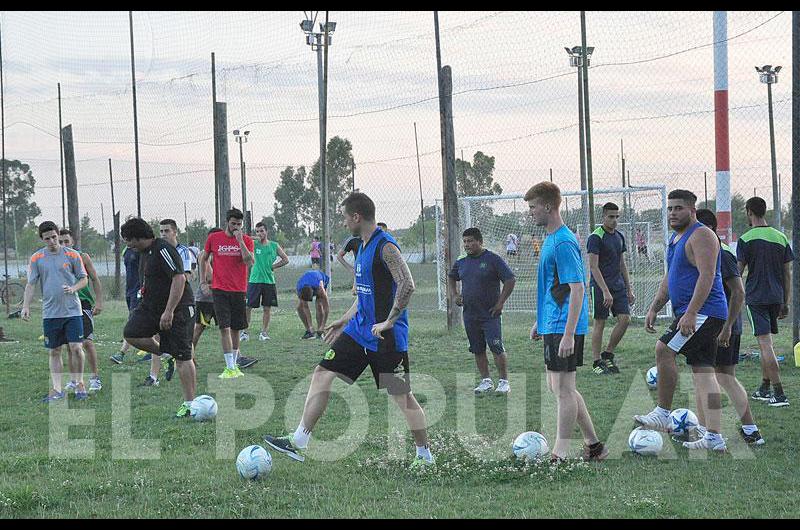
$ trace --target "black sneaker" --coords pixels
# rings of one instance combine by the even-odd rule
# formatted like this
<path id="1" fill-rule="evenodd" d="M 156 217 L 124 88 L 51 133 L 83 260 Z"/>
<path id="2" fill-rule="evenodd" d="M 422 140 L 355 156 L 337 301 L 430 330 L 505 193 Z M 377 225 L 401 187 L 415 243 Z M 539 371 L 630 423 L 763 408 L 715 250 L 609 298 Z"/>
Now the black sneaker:
<path id="1" fill-rule="evenodd" d="M 266 435 L 263 440 L 275 450 L 285 454 L 296 461 L 303 462 L 305 458 L 302 449 L 296 447 L 293 442 L 293 436 L 289 435 L 281 437 L 274 437 L 270 435 Z"/>
<path id="2" fill-rule="evenodd" d="M 324 333 L 322 331 L 318 331 L 317 333 L 316 331 L 316 338 L 322 340 L 324 337 Z"/>
<path id="3" fill-rule="evenodd" d="M 599 375 L 607 375 L 611 373 L 606 361 L 607 360 L 600 360 L 593 363 L 592 373 Z"/>
<path id="4" fill-rule="evenodd" d="M 783 393 L 779 395 L 773 395 L 769 400 L 768 404 L 772 407 L 784 407 L 789 406 L 788 398 Z"/>
<path id="5" fill-rule="evenodd" d="M 613 354 L 607 354 L 610 356 L 604 357 L 603 358 L 603 359 L 610 374 L 618 374 L 621 372 L 620 371 L 613 361 Z"/>
<path id="6" fill-rule="evenodd" d="M 159 384 L 159 380 L 153 378 L 152 376 L 148 375 L 144 382 L 143 382 L 141 386 L 158 386 Z"/>
<path id="7" fill-rule="evenodd" d="M 250 367 L 259 361 L 259 359 L 251 358 L 242 355 L 238 355 L 237 364 L 241 369 L 245 369 Z"/>
<path id="8" fill-rule="evenodd" d="M 740 429 L 740 433 L 744 441 L 749 445 L 761 445 L 765 444 L 765 441 L 760 434 L 758 430 L 754 431 L 751 435 L 747 435 L 741 427 Z"/>
<path id="9" fill-rule="evenodd" d="M 300 338 L 305 339 L 311 339 L 315 338 L 316 335 L 312 332 L 310 331 L 306 331 L 304 335 Z"/>
<path id="10" fill-rule="evenodd" d="M 166 362 L 167 365 L 165 373 L 165 378 L 168 382 L 171 380 L 174 374 L 175 368 L 176 363 L 174 358 L 170 357 Z"/>
<path id="11" fill-rule="evenodd" d="M 750 395 L 752 399 L 761 401 L 765 402 L 769 402 L 772 397 L 772 393 L 767 389 L 759 388 Z"/>

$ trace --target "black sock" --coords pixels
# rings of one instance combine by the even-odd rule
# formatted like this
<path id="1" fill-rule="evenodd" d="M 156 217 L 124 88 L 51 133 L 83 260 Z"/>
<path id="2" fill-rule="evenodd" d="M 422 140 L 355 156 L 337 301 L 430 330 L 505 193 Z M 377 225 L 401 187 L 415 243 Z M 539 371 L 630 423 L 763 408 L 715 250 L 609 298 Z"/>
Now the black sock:
<path id="1" fill-rule="evenodd" d="M 602 361 L 602 359 L 598 360 L 593 361 L 593 367 L 595 367 L 599 366 Z"/>
<path id="2" fill-rule="evenodd" d="M 614 354 L 610 352 L 606 351 L 603 351 L 601 354 L 601 358 L 605 360 L 613 360 L 614 356 Z"/>
<path id="3" fill-rule="evenodd" d="M 762 390 L 766 392 L 767 391 L 769 391 L 770 385 L 770 380 L 768 379 L 762 379 L 762 384 L 760 388 Z"/>
<path id="4" fill-rule="evenodd" d="M 775 384 L 773 385 L 774 391 L 774 395 L 777 396 L 781 396 L 783 395 L 782 384 Z"/>

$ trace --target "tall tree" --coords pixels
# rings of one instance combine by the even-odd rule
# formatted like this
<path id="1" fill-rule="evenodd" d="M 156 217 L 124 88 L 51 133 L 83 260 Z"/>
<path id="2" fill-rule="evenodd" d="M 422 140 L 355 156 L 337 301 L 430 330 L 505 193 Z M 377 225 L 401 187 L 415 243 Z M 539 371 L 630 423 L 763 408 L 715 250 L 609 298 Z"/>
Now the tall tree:
<path id="1" fill-rule="evenodd" d="M 327 178 L 329 195 L 329 206 L 331 214 L 331 227 L 340 226 L 342 217 L 340 206 L 345 197 L 351 192 L 353 184 L 352 169 L 352 142 L 335 135 L 328 143 L 326 157 Z M 316 225 L 321 225 L 322 215 L 320 171 L 320 162 L 318 158 L 309 175 L 309 205 L 312 215 L 317 221 Z"/>
<path id="2" fill-rule="evenodd" d="M 7 236 L 13 245 L 13 227 L 17 226 L 17 232 L 21 230 L 41 214 L 41 210 L 32 199 L 35 192 L 35 179 L 29 165 L 16 160 L 5 160 L 5 173 L 4 177 L 6 193 L 6 203 L 8 219 L 7 224 Z"/>
<path id="3" fill-rule="evenodd" d="M 305 227 L 311 215 L 308 211 L 309 194 L 306 188 L 306 167 L 301 166 L 295 170 L 292 166 L 288 166 L 281 172 L 280 182 L 275 192 L 274 215 L 276 228 L 290 240 L 294 241 L 306 235 Z"/>
<path id="4" fill-rule="evenodd" d="M 474 155 L 472 163 L 457 158 L 455 169 L 457 185 L 457 192 L 458 196 L 472 196 L 495 195 L 502 194 L 502 187 L 497 183 L 493 181 L 493 176 L 495 161 L 495 157 L 485 155 L 482 151 L 477 151 Z"/>

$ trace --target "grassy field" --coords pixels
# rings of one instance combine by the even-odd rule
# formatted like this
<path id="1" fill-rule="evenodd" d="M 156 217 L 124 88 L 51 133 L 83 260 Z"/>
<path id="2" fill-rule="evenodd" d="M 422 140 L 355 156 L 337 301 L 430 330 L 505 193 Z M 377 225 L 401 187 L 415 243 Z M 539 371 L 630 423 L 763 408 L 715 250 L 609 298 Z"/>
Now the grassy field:
<path id="1" fill-rule="evenodd" d="M 431 310 L 436 284 L 421 281 L 410 315 L 412 372 L 421 375 L 414 388 L 429 417 L 432 448 L 438 459 L 437 467 L 419 472 L 407 469 L 414 445 L 396 418 L 385 394 L 377 392 L 368 371 L 352 388 L 337 383 L 328 411 L 315 430 L 306 463 L 297 463 L 273 451 L 273 469 L 266 481 L 242 482 L 233 465 L 238 451 L 248 444 L 261 444 L 264 433 L 280 434 L 297 426 L 308 382 L 306 378 L 327 348 L 319 341 L 300 341 L 302 330 L 292 304 L 289 280 L 282 285 L 268 343 L 245 342 L 242 353 L 262 359 L 243 378 L 221 382 L 215 377 L 224 368 L 216 328 L 206 331 L 198 350 L 198 392 L 214 394 L 221 408 L 215 422 L 201 423 L 172 417 L 181 400 L 178 379 L 150 388 L 138 386 L 148 373 L 147 365 L 130 360 L 123 366 L 112 366 L 107 357 L 117 350 L 126 315 L 122 302 L 110 302 L 96 323 L 103 390 L 87 401 L 47 406 L 38 402 L 49 386 L 47 354 L 38 339 L 41 329 L 37 308 L 32 323 L 3 319 L 5 333 L 20 342 L 0 344 L 0 370 L 5 373 L 0 418 L 0 517 L 17 517 L 436 517 L 634 517 L 649 518 L 700 517 L 797 517 L 799 428 L 798 371 L 792 364 L 788 328 L 782 328 L 776 348 L 788 358 L 781 371 L 792 406 L 776 410 L 752 401 L 755 418 L 767 444 L 753 451 L 739 443 L 727 398 L 725 431 L 731 455 L 690 454 L 667 438 L 660 458 L 637 457 L 626 450 L 632 414 L 650 411 L 656 398 L 645 386 L 643 373 L 654 364 L 654 336 L 643 333 L 640 321 L 633 324 L 618 353 L 620 376 L 594 376 L 587 367 L 578 370 L 578 382 L 601 438 L 609 444 L 613 457 L 601 464 L 577 462 L 553 469 L 547 464 L 519 465 L 509 456 L 512 439 L 523 430 L 541 431 L 552 445 L 555 425 L 554 400 L 544 389 L 541 343 L 531 345 L 527 338 L 531 315 L 508 314 L 503 318 L 512 389 L 511 396 L 475 398 L 470 391 L 478 381 L 462 329 L 448 336 L 443 313 Z M 682 378 L 674 405 L 694 409 L 688 368 L 681 366 Z M 750 392 L 761 378 L 757 361 L 740 364 L 740 378 Z M 342 313 L 353 298 L 341 287 L 333 298 L 332 318 Z M 744 351 L 756 344 L 748 335 L 741 342 Z M 85 425 L 61 426 L 69 418 Z M 88 445 L 71 457 L 75 444 Z"/>

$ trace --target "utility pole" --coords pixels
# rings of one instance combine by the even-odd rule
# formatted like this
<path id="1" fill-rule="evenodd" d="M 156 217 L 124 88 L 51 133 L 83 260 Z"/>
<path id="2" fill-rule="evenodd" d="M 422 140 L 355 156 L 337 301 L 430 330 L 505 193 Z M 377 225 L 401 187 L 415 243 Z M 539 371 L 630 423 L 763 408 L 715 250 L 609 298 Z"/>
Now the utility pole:
<path id="1" fill-rule="evenodd" d="M 586 166 L 588 193 L 590 231 L 594 230 L 595 224 L 594 199 L 593 190 L 591 134 L 590 131 L 590 121 L 589 100 L 588 77 L 589 53 L 586 43 L 586 32 L 585 11 L 581 11 L 581 26 L 582 48 L 582 55 L 583 59 L 581 68 L 583 72 L 583 96 L 585 101 L 584 108 L 586 147 Z"/>
<path id="2" fill-rule="evenodd" d="M 795 258 L 793 266 L 793 293 L 792 300 L 793 306 L 792 310 L 793 316 L 793 344 L 797 344 L 800 340 L 800 193 L 796 192 L 800 189 L 800 11 L 792 11 L 792 188 L 793 192 L 791 201 L 792 205 L 793 226 L 792 235 Z M 794 359 L 797 365 L 797 358 Z"/>
<path id="3" fill-rule="evenodd" d="M 59 123 L 60 170 L 61 180 L 61 193 L 62 215 L 62 227 L 66 226 L 66 211 L 65 188 L 64 166 L 63 153 L 63 140 L 60 132 L 62 128 L 62 118 L 61 95 L 61 90 L 60 83 L 58 83 L 58 101 Z"/>
<path id="4" fill-rule="evenodd" d="M 139 152 L 138 125 L 135 69 L 134 40 L 132 16 L 132 11 L 129 11 L 130 42 L 131 44 L 131 61 L 132 83 L 133 109 L 134 133 L 135 161 L 136 194 L 137 198 L 137 217 L 142 218 L 141 205 L 140 171 Z"/>
<path id="5" fill-rule="evenodd" d="M 420 196 L 420 217 L 422 232 L 422 239 L 423 255 L 422 260 L 424 264 L 426 260 L 426 252 L 425 227 L 424 206 L 421 181 L 421 170 L 419 152 L 417 131 L 416 122 L 414 122 L 414 130 L 415 138 L 416 154 L 418 169 L 418 176 Z"/>

